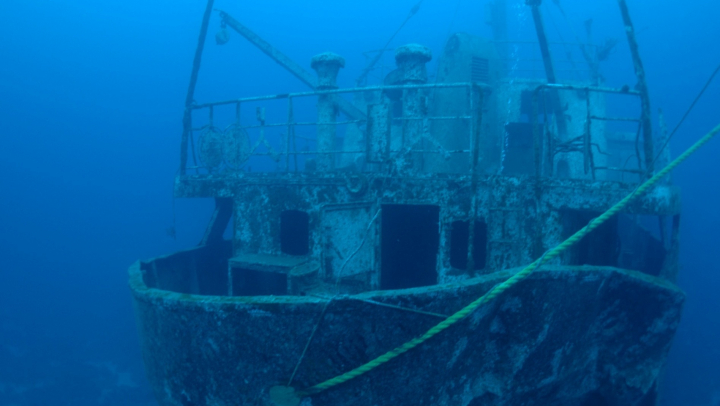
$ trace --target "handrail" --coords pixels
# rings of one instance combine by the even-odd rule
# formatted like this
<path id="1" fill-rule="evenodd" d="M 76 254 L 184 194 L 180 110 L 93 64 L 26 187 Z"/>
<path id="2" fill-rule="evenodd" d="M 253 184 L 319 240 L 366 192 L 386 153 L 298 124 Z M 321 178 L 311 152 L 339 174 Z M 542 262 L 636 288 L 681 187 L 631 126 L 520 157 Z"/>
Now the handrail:
<path id="1" fill-rule="evenodd" d="M 625 88 L 615 88 L 592 86 L 581 86 L 565 84 L 544 84 L 539 86 L 536 90 L 544 88 L 550 88 L 562 90 L 578 90 L 598 92 L 605 93 L 622 94 L 635 95 L 640 96 L 641 94 L 639 91 L 631 89 Z"/>
<path id="2" fill-rule="evenodd" d="M 291 98 L 323 95 L 353 93 L 389 90 L 419 89 L 442 88 L 460 88 L 464 87 L 468 88 L 473 86 L 485 89 L 490 89 L 490 86 L 484 83 L 476 82 L 457 82 L 455 83 L 410 84 L 402 85 L 383 85 L 360 87 L 332 89 L 328 90 L 320 90 L 303 92 L 287 93 L 270 95 L 250 97 L 211 102 L 193 105 L 192 109 L 198 109 L 221 105 L 249 102 Z"/>
<path id="3" fill-rule="evenodd" d="M 207 111 L 209 124 L 192 130 L 203 131 L 209 143 L 207 148 L 201 149 L 209 153 L 213 163 L 195 167 L 212 170 L 229 165 L 230 168 L 239 169 L 251 157 L 271 157 L 275 162 L 280 164 L 280 171 L 289 171 L 292 159 L 298 169 L 297 157 L 313 155 L 319 157 L 332 155 L 369 153 L 369 150 L 356 147 L 341 150 L 322 148 L 315 150 L 298 151 L 295 141 L 298 137 L 295 133 L 296 128 L 303 126 L 326 125 L 317 121 L 309 120 L 295 121 L 293 100 L 304 97 L 321 97 L 331 95 L 391 91 L 413 91 L 435 89 L 457 89 L 471 99 L 476 95 L 484 93 L 491 89 L 488 84 L 479 82 L 458 82 L 448 83 L 386 85 L 318 90 L 248 97 L 217 101 L 193 105 L 191 109 Z M 258 105 L 256 114 L 258 122 L 240 124 L 240 106 L 255 102 L 263 102 L 281 99 L 287 100 L 287 118 L 271 122 L 265 122 L 265 108 Z M 428 133 L 416 135 L 437 147 L 437 151 L 432 147 L 416 145 L 417 139 L 393 152 L 402 156 L 412 153 L 441 154 L 446 157 L 452 155 L 472 153 L 472 140 L 468 140 L 470 147 L 455 146 L 447 150 Z M 470 134 L 477 125 L 473 122 L 477 114 L 464 112 L 454 115 L 443 114 L 431 115 L 426 112 L 418 116 L 392 117 L 394 123 L 422 122 L 427 123 L 452 120 L 469 122 Z M 225 128 L 219 128 L 212 124 L 216 106 L 231 106 L 235 106 L 235 121 Z M 240 156 L 242 162 L 228 161 L 224 150 L 234 142 L 240 142 L 245 146 Z M 280 135 L 280 149 L 274 144 L 268 144 L 265 131 L 273 128 L 277 129 L 287 126 L 287 132 Z M 360 119 L 332 122 L 333 126 L 357 124 L 362 127 L 368 120 Z M 248 135 L 241 134 L 252 129 L 259 130 L 259 139 L 249 144 Z M 227 141 L 231 138 L 240 136 L 239 141 Z M 470 112 L 474 108 L 473 101 L 469 101 Z M 227 135 L 228 131 L 238 135 Z"/>
<path id="4" fill-rule="evenodd" d="M 582 86 L 566 84 L 552 83 L 538 85 L 534 90 L 532 96 L 532 106 L 533 111 L 531 121 L 534 142 L 535 156 L 535 171 L 537 177 L 546 176 L 551 175 L 551 168 L 549 174 L 547 169 L 543 172 L 543 160 L 550 169 L 555 156 L 550 146 L 550 140 L 543 140 L 539 132 L 539 125 L 537 121 L 539 98 L 540 91 L 550 89 L 555 91 L 564 90 L 581 91 L 587 93 L 586 112 L 586 129 L 583 139 L 583 147 L 582 151 L 585 158 L 584 164 L 586 172 L 592 170 L 593 180 L 595 176 L 595 167 L 590 149 L 591 145 L 590 138 L 590 121 L 594 119 L 606 121 L 614 121 L 643 122 L 642 118 L 638 119 L 622 117 L 606 117 L 596 116 L 591 113 L 589 94 L 593 92 L 611 94 L 637 96 L 642 100 L 643 96 L 642 92 L 625 87 L 619 88 L 615 88 L 595 86 Z M 544 159 L 542 151 L 544 147 L 546 149 Z"/>

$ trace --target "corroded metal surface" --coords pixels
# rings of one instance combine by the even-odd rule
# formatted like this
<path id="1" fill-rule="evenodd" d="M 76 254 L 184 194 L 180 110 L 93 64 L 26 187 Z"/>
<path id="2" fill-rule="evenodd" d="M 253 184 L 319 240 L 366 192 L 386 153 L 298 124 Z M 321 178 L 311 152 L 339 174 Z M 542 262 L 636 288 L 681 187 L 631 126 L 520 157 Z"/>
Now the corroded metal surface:
<path id="1" fill-rule="evenodd" d="M 463 321 L 409 353 L 369 373 L 304 401 L 303 405 L 458 405 L 462 406 L 535 404 L 578 405 L 598 398 L 611 405 L 629 405 L 654 396 L 654 388 L 679 320 L 684 294 L 666 281 L 635 272 L 596 267 L 551 267 L 539 271 Z M 135 264 L 130 273 L 148 376 L 161 405 L 270 405 L 268 391 L 273 385 L 286 385 L 327 300 L 314 297 L 233 297 L 186 295 L 146 287 L 140 264 Z M 357 366 L 418 335 L 440 320 L 432 315 L 376 305 L 382 303 L 434 313 L 450 314 L 513 273 L 505 271 L 454 284 L 388 292 L 374 292 L 332 299 L 291 385 L 305 388 Z"/>
<path id="2" fill-rule="evenodd" d="M 231 197 L 235 200 L 234 254 L 259 253 L 280 255 L 280 214 L 285 210 L 299 210 L 307 212 L 310 218 L 311 257 L 322 257 L 327 232 L 334 228 L 328 224 L 327 209 L 362 204 L 372 214 L 384 204 L 417 204 L 436 205 L 440 207 L 440 249 L 438 267 L 439 282 L 447 282 L 457 277 L 458 272 L 452 270 L 449 259 L 451 222 L 467 220 L 471 202 L 471 180 L 469 176 L 384 176 L 377 174 L 332 174 L 325 176 L 300 173 L 277 174 L 245 174 L 241 176 L 189 176 L 178 178 L 175 195 L 185 197 L 205 197 L 216 196 Z M 492 272 L 528 263 L 563 240 L 563 211 L 574 210 L 599 213 L 606 210 L 633 190 L 634 186 L 612 182 L 590 182 L 581 180 L 498 177 L 479 179 L 476 196 L 477 214 L 488 226 L 488 259 L 484 272 Z M 679 190 L 671 186 L 660 186 L 631 207 L 628 213 L 667 216 L 680 214 Z M 342 232 L 351 238 L 353 229 L 365 229 L 369 218 L 362 215 L 354 225 L 351 218 Z M 379 243 L 379 233 L 366 242 L 373 247 Z"/>

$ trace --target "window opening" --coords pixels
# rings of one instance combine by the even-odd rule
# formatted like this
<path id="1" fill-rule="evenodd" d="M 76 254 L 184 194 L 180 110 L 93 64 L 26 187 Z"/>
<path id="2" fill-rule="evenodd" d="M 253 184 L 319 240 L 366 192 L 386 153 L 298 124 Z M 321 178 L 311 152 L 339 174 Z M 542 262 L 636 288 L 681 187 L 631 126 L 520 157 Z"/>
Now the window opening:
<path id="1" fill-rule="evenodd" d="M 436 265 L 439 246 L 439 207 L 431 205 L 383 205 L 381 225 L 382 229 L 381 240 L 381 289 L 398 289 L 432 285 L 437 283 L 437 269 Z"/>
<path id="2" fill-rule="evenodd" d="M 309 251 L 309 216 L 306 212 L 295 210 L 289 210 L 281 212 L 280 231 L 280 238 L 281 252 L 291 255 L 307 255 Z"/>

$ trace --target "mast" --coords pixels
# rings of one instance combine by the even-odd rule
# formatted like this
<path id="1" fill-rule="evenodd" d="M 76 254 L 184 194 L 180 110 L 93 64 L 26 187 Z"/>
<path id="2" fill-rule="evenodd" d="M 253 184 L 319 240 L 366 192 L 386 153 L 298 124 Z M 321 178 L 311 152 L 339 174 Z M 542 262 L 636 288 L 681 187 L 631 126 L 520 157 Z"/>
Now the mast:
<path id="1" fill-rule="evenodd" d="M 194 92 L 200 67 L 209 21 L 213 6 L 214 0 L 208 0 L 202 21 L 201 28 L 194 58 L 188 90 L 186 96 L 183 120 L 183 129 L 180 153 L 181 151 L 180 174 L 185 174 L 187 162 L 187 149 L 188 141 L 192 132 L 192 106 L 194 98 Z"/>
<path id="2" fill-rule="evenodd" d="M 650 101 L 644 68 L 639 53 L 639 49 L 635 34 L 634 27 L 632 23 L 627 5 L 625 0 L 618 0 L 619 5 L 625 27 L 628 42 L 633 61 L 634 68 L 637 79 L 636 89 L 640 92 L 642 111 L 641 121 L 643 130 L 643 143 L 647 175 L 654 173 L 653 163 L 654 157 L 654 151 L 652 135 L 651 110 Z"/>
<path id="3" fill-rule="evenodd" d="M 539 8 L 543 0 L 526 0 L 526 5 L 530 6 L 542 57 L 548 83 L 553 84 L 557 83 L 557 79 L 551 57 L 549 47 L 541 13 Z M 567 133 L 567 128 L 565 120 L 565 114 L 560 102 L 560 96 L 557 90 L 551 88 L 549 91 L 551 101 L 553 106 L 559 135 L 561 139 L 564 139 Z"/>

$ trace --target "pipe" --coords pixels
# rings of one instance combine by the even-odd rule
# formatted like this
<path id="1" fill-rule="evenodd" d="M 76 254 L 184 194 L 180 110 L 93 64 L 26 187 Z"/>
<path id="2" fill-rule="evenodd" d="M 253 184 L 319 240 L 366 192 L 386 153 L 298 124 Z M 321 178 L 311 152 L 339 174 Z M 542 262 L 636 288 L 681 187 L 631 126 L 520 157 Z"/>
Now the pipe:
<path id="1" fill-rule="evenodd" d="M 336 99 L 332 94 L 318 95 L 317 110 L 318 117 L 317 134 L 317 146 L 318 150 L 317 163 L 317 170 L 322 172 L 333 170 L 335 166 L 335 156 L 330 151 L 335 150 L 337 126 L 336 124 L 337 110 Z M 318 80 L 317 90 L 322 90 L 337 89 L 336 79 L 339 71 L 345 64 L 345 60 L 340 55 L 328 52 L 313 56 L 311 66 L 317 72 Z"/>

